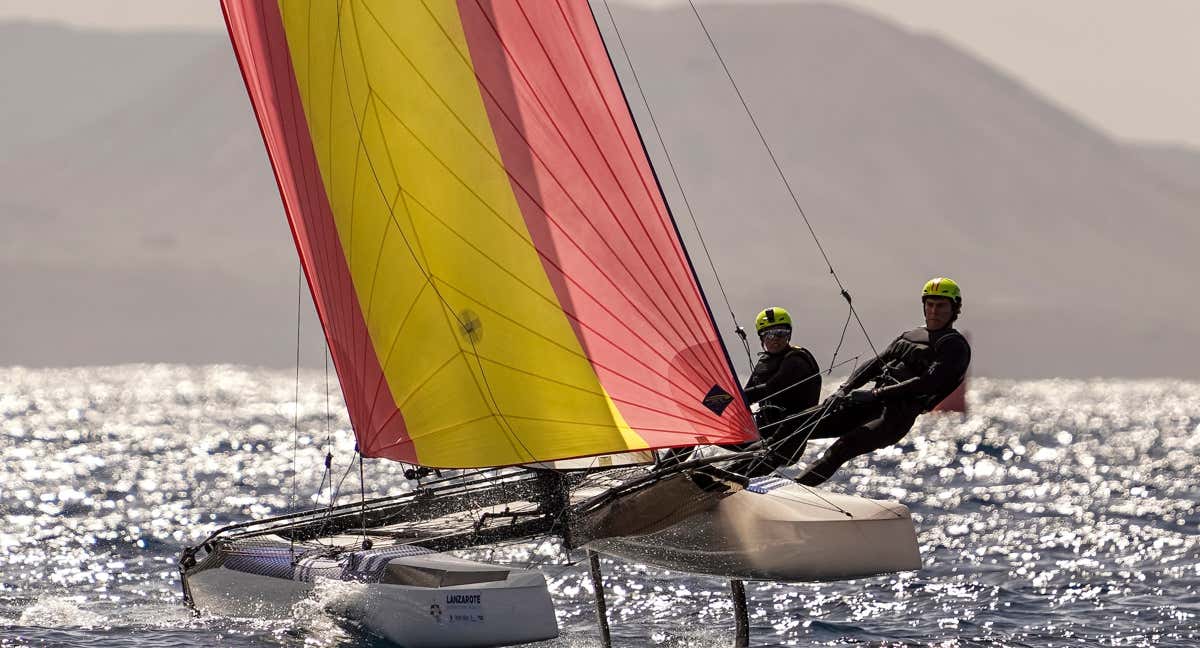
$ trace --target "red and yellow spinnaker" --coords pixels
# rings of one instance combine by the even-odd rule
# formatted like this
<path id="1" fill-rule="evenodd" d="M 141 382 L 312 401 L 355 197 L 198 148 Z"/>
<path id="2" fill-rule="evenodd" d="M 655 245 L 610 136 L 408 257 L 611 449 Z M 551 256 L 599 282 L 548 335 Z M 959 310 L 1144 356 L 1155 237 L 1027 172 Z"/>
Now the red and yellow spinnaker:
<path id="1" fill-rule="evenodd" d="M 328 340 L 362 454 L 439 467 L 499 466 L 652 448 L 749 441 L 757 436 L 632 120 L 586 0 L 345 0 L 325 2 L 223 0 L 227 25 L 266 144 L 306 275 Z"/>

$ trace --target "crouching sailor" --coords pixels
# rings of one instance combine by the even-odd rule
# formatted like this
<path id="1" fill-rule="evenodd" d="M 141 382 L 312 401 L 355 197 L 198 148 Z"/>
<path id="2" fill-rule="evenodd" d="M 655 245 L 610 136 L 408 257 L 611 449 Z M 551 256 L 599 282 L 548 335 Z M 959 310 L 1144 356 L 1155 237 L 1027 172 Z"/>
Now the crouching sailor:
<path id="1" fill-rule="evenodd" d="M 744 389 L 747 401 L 759 403 L 756 421 L 764 440 L 776 437 L 796 428 L 799 422 L 789 424 L 788 419 L 816 404 L 819 399 L 821 387 L 820 369 L 812 353 L 804 348 L 791 345 L 792 320 L 787 310 L 779 307 L 769 307 L 760 312 L 756 318 L 755 325 L 763 351 L 759 356 Z"/>
<path id="2" fill-rule="evenodd" d="M 823 483 L 840 467 L 851 459 L 898 442 L 909 432 L 917 416 L 930 410 L 960 385 L 968 369 L 971 353 L 968 341 L 952 326 L 961 312 L 962 300 L 960 288 L 953 280 L 939 276 L 927 282 L 922 291 L 925 326 L 902 334 L 876 358 L 860 367 L 822 406 L 807 438 L 834 438 L 838 439 L 795 481 L 811 487 Z M 854 391 L 873 380 L 875 388 Z"/>

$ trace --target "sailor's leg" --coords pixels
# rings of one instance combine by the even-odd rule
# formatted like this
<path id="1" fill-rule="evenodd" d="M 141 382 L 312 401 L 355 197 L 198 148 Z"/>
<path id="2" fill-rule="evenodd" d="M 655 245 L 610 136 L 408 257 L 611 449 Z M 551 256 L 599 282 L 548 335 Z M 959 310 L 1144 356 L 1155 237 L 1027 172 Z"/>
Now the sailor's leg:
<path id="1" fill-rule="evenodd" d="M 880 416 L 883 412 L 883 406 L 877 403 L 859 404 L 848 402 L 831 402 L 828 398 L 820 410 L 805 421 L 801 427 L 802 435 L 809 439 L 837 438 L 854 429 Z"/>
<path id="2" fill-rule="evenodd" d="M 795 463 L 802 456 L 809 438 L 814 438 L 814 433 L 820 433 L 816 438 L 828 438 L 840 436 L 844 431 L 852 429 L 880 415 L 883 407 L 876 405 L 858 405 L 848 404 L 842 407 L 814 407 L 787 423 L 787 427 L 770 436 L 764 435 L 765 452 L 755 458 L 743 460 L 729 467 L 730 471 L 750 477 L 769 475 L 777 468 Z"/>
<path id="3" fill-rule="evenodd" d="M 897 442 L 911 429 L 916 417 L 902 411 L 884 411 L 882 415 L 856 427 L 843 435 L 826 450 L 822 457 L 812 464 L 796 481 L 802 485 L 811 486 L 819 485 L 829 478 L 845 463 L 854 458 Z"/>
<path id="4" fill-rule="evenodd" d="M 741 474 L 751 477 L 761 476 L 771 474 L 776 468 L 794 463 L 803 454 L 807 441 L 807 437 L 802 430 L 804 425 L 798 426 L 792 425 L 773 438 L 765 440 L 765 452 L 759 458 L 741 461 Z"/>

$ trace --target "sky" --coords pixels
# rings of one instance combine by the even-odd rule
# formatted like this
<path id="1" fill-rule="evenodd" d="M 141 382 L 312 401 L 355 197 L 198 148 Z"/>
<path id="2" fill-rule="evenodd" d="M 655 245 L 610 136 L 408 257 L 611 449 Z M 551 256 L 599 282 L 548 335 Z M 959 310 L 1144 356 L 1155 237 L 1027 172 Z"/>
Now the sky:
<path id="1" fill-rule="evenodd" d="M 1200 38 L 1194 37 L 1200 21 L 1200 3 L 1195 0 L 978 0 L 834 0 L 826 3 L 852 6 L 888 19 L 914 30 L 940 36 L 1010 74 L 1092 126 L 1120 139 L 1200 147 Z M 53 20 L 83 27 L 125 30 L 150 29 L 223 29 L 218 0 L 0 0 L 0 20 L 26 19 Z M 687 0 L 610 0 L 614 2 L 655 6 L 678 6 Z"/>

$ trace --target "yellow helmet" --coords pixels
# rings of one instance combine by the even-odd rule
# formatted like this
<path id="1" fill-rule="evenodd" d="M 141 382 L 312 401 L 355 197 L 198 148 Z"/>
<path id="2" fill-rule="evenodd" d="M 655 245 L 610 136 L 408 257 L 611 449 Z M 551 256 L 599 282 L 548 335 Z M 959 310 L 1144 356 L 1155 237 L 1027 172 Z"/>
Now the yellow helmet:
<path id="1" fill-rule="evenodd" d="M 762 311 L 757 315 L 755 325 L 757 333 L 761 336 L 765 330 L 769 329 L 785 327 L 790 330 L 792 326 L 792 320 L 787 310 L 780 307 L 768 307 Z"/>
<path id="2" fill-rule="evenodd" d="M 936 277 L 926 282 L 922 290 L 922 300 L 926 297 L 942 297 L 950 299 L 957 305 L 961 305 L 962 301 L 961 290 L 958 284 L 952 279 L 945 277 Z"/>

